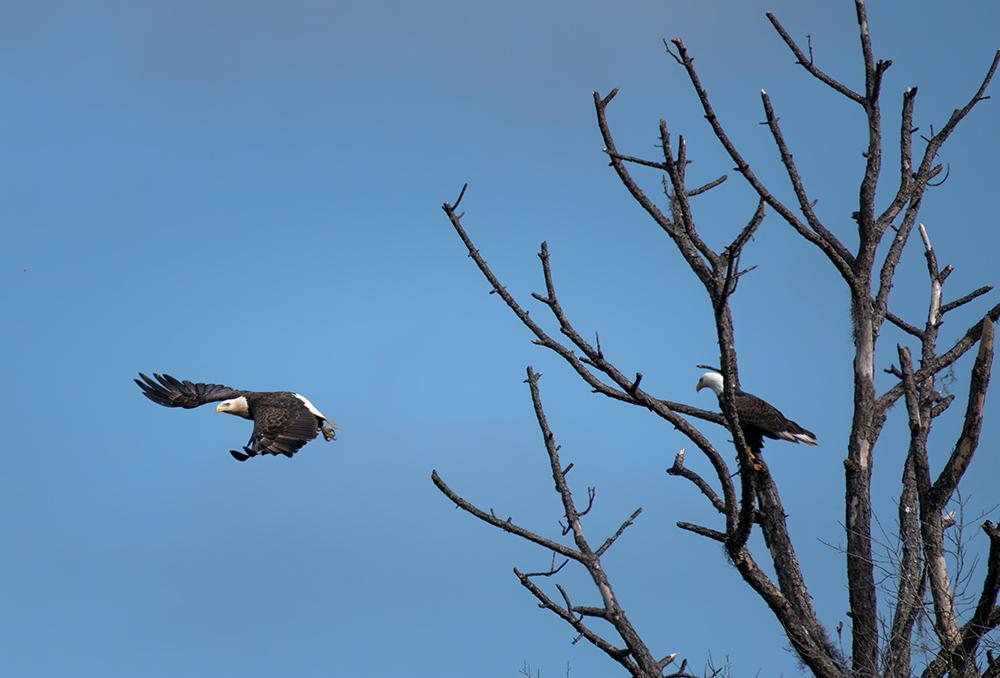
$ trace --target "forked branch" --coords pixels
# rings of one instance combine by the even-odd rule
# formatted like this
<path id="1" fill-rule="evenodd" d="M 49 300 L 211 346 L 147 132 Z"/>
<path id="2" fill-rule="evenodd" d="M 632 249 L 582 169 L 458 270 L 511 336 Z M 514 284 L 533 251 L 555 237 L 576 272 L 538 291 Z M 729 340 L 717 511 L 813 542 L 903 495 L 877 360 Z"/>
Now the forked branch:
<path id="1" fill-rule="evenodd" d="M 722 183 L 724 176 L 695 187 L 687 187 L 688 148 L 683 136 L 672 137 L 663 119 L 657 129 L 663 159 L 650 160 L 618 151 L 606 111 L 618 91 L 593 96 L 598 125 L 610 163 L 627 191 L 672 242 L 707 292 L 713 308 L 724 383 L 720 414 L 654 397 L 640 371 L 619 369 L 596 340 L 592 343 L 575 326 L 558 298 L 548 247 L 542 242 L 539 255 L 546 291 L 532 296 L 547 308 L 559 331 L 551 336 L 501 284 L 464 230 L 458 206 L 466 190 L 443 209 L 492 289 L 534 336 L 534 342 L 558 354 L 596 393 L 649 410 L 681 432 L 709 461 L 716 477 L 707 479 L 685 466 L 683 449 L 666 472 L 689 481 L 724 519 L 724 529 L 679 521 L 677 527 L 723 544 L 733 566 L 775 614 L 800 660 L 816 675 L 825 678 L 862 677 L 911 678 L 912 637 L 929 589 L 939 650 L 922 674 L 927 678 L 973 675 L 984 635 L 1000 625 L 1000 531 L 989 521 L 982 526 L 990 541 L 987 572 L 975 612 L 963 624 L 950 588 L 942 534 L 949 524 L 941 514 L 968 470 L 979 442 L 1000 305 L 995 305 L 943 353 L 936 347 L 942 317 L 990 291 L 987 285 L 946 303 L 941 292 L 951 267 L 940 268 L 925 229 L 916 222 L 923 195 L 944 170 L 937 157 L 942 146 L 985 93 L 1000 63 L 999 49 L 973 97 L 954 111 L 936 134 L 932 127 L 921 156 L 914 158 L 916 87 L 906 88 L 901 99 L 898 181 L 887 206 L 877 213 L 876 200 L 882 168 L 883 136 L 880 101 L 883 79 L 892 62 L 875 57 L 865 1 L 854 0 L 864 77 L 864 91 L 856 91 L 825 72 L 814 61 L 810 42 L 807 54 L 772 13 L 766 17 L 807 73 L 863 108 L 867 130 L 864 170 L 852 216 L 857 223 L 858 248 L 850 251 L 818 215 L 767 92 L 760 90 L 764 116 L 795 198 L 792 207 L 778 200 L 740 153 L 719 120 L 684 43 L 679 38 L 663 44 L 686 73 L 712 131 L 759 200 L 753 215 L 720 252 L 713 249 L 699 234 L 690 199 Z M 740 269 L 741 254 L 763 220 L 766 206 L 774 210 L 801 236 L 822 252 L 849 287 L 854 328 L 854 413 L 845 462 L 848 591 L 853 625 L 851 665 L 833 646 L 815 611 L 791 541 L 780 496 L 765 463 L 754 469 L 734 399 L 739 380 L 730 300 L 741 276 L 754 268 Z M 660 677 L 675 654 L 656 660 L 627 621 L 600 561 L 641 513 L 638 508 L 594 549 L 586 536 L 582 520 L 594 506 L 592 490 L 584 510 L 578 510 L 555 443 L 542 409 L 537 376 L 529 367 L 527 379 L 549 461 L 571 545 L 541 535 L 464 500 L 433 473 L 434 484 L 459 507 L 483 521 L 580 564 L 589 574 L 600 597 L 600 605 L 577 605 L 560 585 L 552 597 L 537 584 L 539 577 L 554 577 L 561 568 L 515 575 L 545 609 L 550 610 L 634 676 Z M 874 573 L 871 482 L 875 447 L 891 405 L 903 397 L 911 435 L 902 474 L 899 504 L 901 551 L 891 628 L 882 622 Z M 933 478 L 927 448 L 931 424 L 954 400 L 934 387 L 939 374 L 979 343 L 962 430 L 941 472 Z M 912 323 L 889 311 L 889 297 L 902 254 L 914 228 L 922 235 L 931 287 L 926 321 Z M 900 380 L 879 397 L 874 384 L 876 344 L 886 319 L 921 344 L 918 359 L 899 346 L 899 367 L 888 370 Z M 723 424 L 732 434 L 740 476 L 738 488 L 723 457 L 688 417 Z M 656 204 L 631 173 L 652 169 L 660 172 L 667 205 Z M 747 545 L 753 525 L 759 525 L 775 581 L 759 567 Z M 610 625 L 617 637 L 606 638 L 588 625 L 594 618 Z M 1000 661 L 988 654 L 985 675 L 1000 678 Z M 676 675 L 685 676 L 686 661 Z"/>
<path id="2" fill-rule="evenodd" d="M 619 603 L 600 559 L 616 542 L 640 514 L 641 508 L 635 511 L 596 549 L 592 548 L 586 536 L 581 518 L 592 506 L 593 492 L 588 490 L 588 508 L 582 511 L 578 508 L 566 478 L 567 467 L 563 467 L 559 457 L 559 450 L 545 414 L 538 386 L 539 375 L 528 366 L 527 379 L 535 415 L 547 454 L 551 474 L 575 547 L 564 545 L 518 525 L 510 519 L 500 519 L 492 512 L 479 508 L 456 493 L 433 470 L 432 480 L 439 490 L 459 507 L 482 521 L 550 550 L 578 563 L 589 573 L 602 602 L 602 606 L 576 606 L 571 603 L 569 595 L 560 585 L 555 586 L 563 599 L 563 606 L 556 602 L 531 580 L 535 577 L 549 577 L 555 575 L 563 566 L 539 573 L 525 573 L 516 568 L 514 572 L 521 584 L 539 600 L 540 606 L 553 612 L 573 627 L 585 639 L 624 667 L 634 676 L 644 678 L 658 678 L 661 674 L 657 662 L 635 630 Z M 589 627 L 583 620 L 587 617 L 595 617 L 608 621 L 625 646 L 620 648 Z"/>

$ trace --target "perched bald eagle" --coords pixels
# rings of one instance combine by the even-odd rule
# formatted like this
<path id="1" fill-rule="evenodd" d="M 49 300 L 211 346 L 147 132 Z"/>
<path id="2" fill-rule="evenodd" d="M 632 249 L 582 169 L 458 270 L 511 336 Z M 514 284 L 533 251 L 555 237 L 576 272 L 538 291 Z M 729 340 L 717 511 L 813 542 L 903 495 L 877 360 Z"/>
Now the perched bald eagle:
<path id="1" fill-rule="evenodd" d="M 814 434 L 786 417 L 776 407 L 756 396 L 736 389 L 734 395 L 735 404 L 744 436 L 751 451 L 751 460 L 759 470 L 755 457 L 763 447 L 763 438 L 780 439 L 796 443 L 817 444 L 817 440 Z M 724 380 L 720 373 L 712 371 L 702 375 L 697 384 L 696 392 L 706 387 L 711 389 L 721 401 L 723 392 Z"/>
<path id="2" fill-rule="evenodd" d="M 140 372 L 141 380 L 134 380 L 148 398 L 158 404 L 168 407 L 194 408 L 209 402 L 219 402 L 215 410 L 254 420 L 254 427 L 250 437 L 242 452 L 230 449 L 230 454 L 240 462 L 261 454 L 292 456 L 321 431 L 326 441 L 334 440 L 338 427 L 302 395 L 291 392 L 257 392 L 233 389 L 227 386 L 181 381 L 169 375 L 154 374 L 155 381 Z"/>

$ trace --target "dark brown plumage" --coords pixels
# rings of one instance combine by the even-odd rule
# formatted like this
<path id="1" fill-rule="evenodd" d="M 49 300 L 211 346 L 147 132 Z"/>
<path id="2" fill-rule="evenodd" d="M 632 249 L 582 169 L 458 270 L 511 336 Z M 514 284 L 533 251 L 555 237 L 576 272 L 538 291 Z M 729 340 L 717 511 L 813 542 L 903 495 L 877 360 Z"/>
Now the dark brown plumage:
<path id="1" fill-rule="evenodd" d="M 215 410 L 254 420 L 254 427 L 250 437 L 242 452 L 230 450 L 231 456 L 240 461 L 262 454 L 293 456 L 299 449 L 322 432 L 326 440 L 333 440 L 338 427 L 310 403 L 305 397 L 293 392 L 257 392 L 234 389 L 226 386 L 177 380 L 169 375 L 154 374 L 153 379 L 140 372 L 141 379 L 134 380 L 146 396 L 155 403 L 168 407 L 194 408 L 209 402 L 220 402 Z"/>
<path id="2" fill-rule="evenodd" d="M 757 454 L 763 449 L 763 438 L 779 439 L 797 443 L 801 442 L 811 445 L 817 445 L 816 435 L 784 416 L 777 408 L 755 395 L 736 389 L 734 393 L 734 400 L 743 434 L 753 454 Z M 722 375 L 716 372 L 707 372 L 699 380 L 696 389 L 709 388 L 721 399 L 724 385 Z"/>

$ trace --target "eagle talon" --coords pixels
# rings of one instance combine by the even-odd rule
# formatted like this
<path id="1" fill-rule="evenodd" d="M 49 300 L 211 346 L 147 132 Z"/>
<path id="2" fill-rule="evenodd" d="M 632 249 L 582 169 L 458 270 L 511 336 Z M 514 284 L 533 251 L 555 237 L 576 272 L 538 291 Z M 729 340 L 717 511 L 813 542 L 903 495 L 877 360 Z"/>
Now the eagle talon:
<path id="1" fill-rule="evenodd" d="M 325 427 L 321 427 L 321 431 L 323 436 L 326 441 L 333 441 L 336 437 L 336 431 L 332 428 Z"/>

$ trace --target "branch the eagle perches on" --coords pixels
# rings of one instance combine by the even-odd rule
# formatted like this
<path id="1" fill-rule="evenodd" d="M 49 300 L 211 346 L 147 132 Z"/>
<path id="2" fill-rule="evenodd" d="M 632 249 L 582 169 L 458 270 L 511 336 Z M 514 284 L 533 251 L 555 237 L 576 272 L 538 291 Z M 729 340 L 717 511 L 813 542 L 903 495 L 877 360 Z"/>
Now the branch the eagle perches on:
<path id="1" fill-rule="evenodd" d="M 990 291 L 988 285 L 944 303 L 941 290 L 953 268 L 940 268 L 926 228 L 916 220 L 924 194 L 943 170 L 936 158 L 949 136 L 985 95 L 1000 60 L 998 50 L 973 96 L 928 137 L 922 154 L 915 162 L 913 144 L 916 86 L 903 91 L 900 122 L 898 187 L 883 210 L 876 207 L 876 188 L 882 173 L 883 134 L 880 97 L 883 79 L 892 62 L 874 58 L 864 0 L 854 0 L 864 69 L 864 91 L 852 89 L 824 72 L 770 12 L 766 16 L 801 67 L 833 91 L 860 106 L 866 121 L 865 167 L 854 217 L 859 243 L 852 252 L 823 221 L 797 167 L 768 93 L 760 90 L 763 117 L 796 200 L 792 207 L 778 199 L 738 150 L 716 114 L 686 46 L 679 38 L 664 43 L 670 56 L 683 68 L 715 137 L 758 198 L 748 218 L 719 252 L 700 237 L 690 201 L 723 184 L 725 175 L 689 189 L 687 182 L 688 148 L 683 135 L 674 142 L 664 119 L 658 122 L 657 137 L 663 158 L 647 159 L 619 152 L 608 121 L 608 109 L 619 90 L 593 95 L 597 123 L 610 164 L 628 193 L 673 243 L 704 288 L 713 309 L 724 384 L 720 414 L 658 397 L 642 384 L 642 373 L 623 370 L 607 356 L 597 337 L 592 344 L 574 325 L 558 300 L 548 245 L 543 241 L 538 254 L 546 290 L 531 296 L 548 308 L 562 338 L 557 338 L 532 318 L 495 275 L 467 233 L 458 210 L 467 188 L 442 208 L 489 285 L 534 337 L 532 342 L 559 355 L 595 393 L 647 409 L 679 431 L 710 464 L 714 478 L 709 480 L 687 466 L 683 448 L 666 473 L 690 481 L 723 518 L 723 529 L 679 521 L 679 528 L 721 543 L 737 572 L 775 615 L 798 658 L 817 676 L 908 678 L 913 675 L 911 638 L 920 619 L 928 617 L 938 646 L 920 676 L 1000 676 L 1000 661 L 987 654 L 985 671 L 980 669 L 983 638 L 1000 625 L 1000 531 L 987 520 L 982 527 L 989 540 L 987 567 L 976 610 L 962 623 L 949 592 L 941 515 L 962 480 L 977 449 L 993 353 L 994 324 L 1000 316 L 1000 304 L 993 306 L 945 350 L 937 348 L 942 317 Z M 853 414 L 844 463 L 847 585 L 852 628 L 850 657 L 842 656 L 817 615 L 789 533 L 779 492 L 765 464 L 755 472 L 734 404 L 734 391 L 739 385 L 731 302 L 743 274 L 740 259 L 769 208 L 828 260 L 847 285 L 854 327 Z M 565 477 L 573 464 L 564 468 L 541 406 L 537 374 L 529 367 L 527 380 L 566 522 L 562 534 L 572 536 L 575 546 L 567 546 L 479 508 L 455 492 L 434 471 L 433 483 L 459 507 L 485 522 L 537 544 L 587 569 L 603 603 L 600 607 L 574 605 L 568 592 L 556 584 L 561 603 L 544 591 L 534 580 L 555 575 L 565 563 L 537 573 L 514 573 L 540 603 L 634 676 L 662 676 L 675 653 L 658 660 L 629 622 L 602 567 L 601 557 L 641 513 L 639 508 L 595 550 L 586 539 L 581 519 L 593 506 L 594 490 L 589 488 L 587 508 L 578 511 Z M 887 621 L 881 616 L 873 567 L 871 482 L 875 448 L 891 406 L 903 398 L 911 432 L 898 505 L 902 554 Z M 938 477 L 931 475 L 926 443 L 934 419 L 947 410 L 954 400 L 936 389 L 936 377 L 978 344 L 963 429 Z M 898 264 L 914 227 L 920 232 L 931 283 L 927 316 L 922 328 L 890 311 L 890 294 Z M 898 346 L 899 365 L 886 369 L 898 381 L 879 395 L 875 387 L 875 349 L 886 322 L 919 343 L 919 365 L 914 365 L 909 348 Z M 693 420 L 727 426 L 737 453 L 738 477 Z M 630 166 L 660 170 L 666 205 L 662 209 L 632 176 Z M 759 526 L 770 562 L 762 567 L 746 544 L 754 524 Z M 617 637 L 610 641 L 587 624 L 592 617 L 608 621 Z M 686 660 L 674 676 L 688 676 Z"/>

